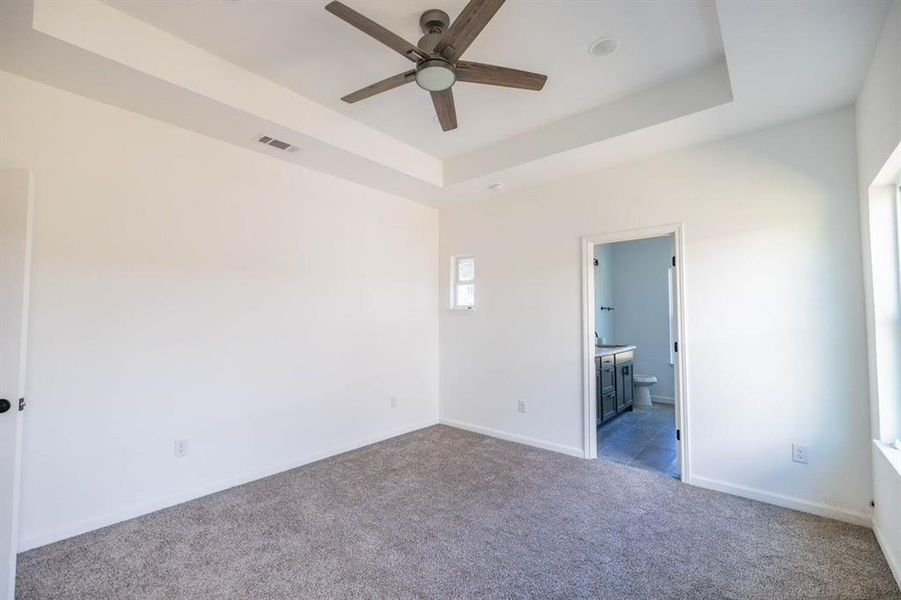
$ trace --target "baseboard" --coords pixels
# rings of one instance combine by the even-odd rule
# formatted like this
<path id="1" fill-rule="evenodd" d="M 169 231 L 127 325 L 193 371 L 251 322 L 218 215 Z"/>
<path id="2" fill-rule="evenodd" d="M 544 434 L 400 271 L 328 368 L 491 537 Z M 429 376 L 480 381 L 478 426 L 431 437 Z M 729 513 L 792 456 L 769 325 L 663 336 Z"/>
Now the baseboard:
<path id="1" fill-rule="evenodd" d="M 457 420 L 441 418 L 438 423 L 491 437 L 518 443 L 577 457 L 584 458 L 584 452 L 582 448 L 571 447 L 548 442 L 502 431 L 479 426 Z"/>
<path id="2" fill-rule="evenodd" d="M 885 539 L 881 533 L 877 523 L 874 522 L 873 527 L 874 534 L 899 588 L 901 588 L 901 557 L 898 556 L 892 553 L 890 547 L 885 543 Z"/>
<path id="3" fill-rule="evenodd" d="M 663 396 L 651 395 L 652 402 L 667 404 L 675 404 L 675 397 Z"/>
<path id="4" fill-rule="evenodd" d="M 865 527 L 872 527 L 872 520 L 870 514 L 862 513 L 781 494 L 773 493 L 758 489 L 699 476 L 692 476 L 688 483 L 700 487 L 783 507 Z"/>
<path id="5" fill-rule="evenodd" d="M 85 520 L 69 526 L 24 537 L 19 537 L 18 552 L 22 552 L 157 511 L 208 495 L 325 459 L 434 425 L 438 423 L 437 418 L 395 429 L 383 434 L 360 439 L 353 442 L 329 449 L 313 453 L 292 461 L 275 465 L 194 489 L 172 496 L 134 505 L 122 510 Z"/>

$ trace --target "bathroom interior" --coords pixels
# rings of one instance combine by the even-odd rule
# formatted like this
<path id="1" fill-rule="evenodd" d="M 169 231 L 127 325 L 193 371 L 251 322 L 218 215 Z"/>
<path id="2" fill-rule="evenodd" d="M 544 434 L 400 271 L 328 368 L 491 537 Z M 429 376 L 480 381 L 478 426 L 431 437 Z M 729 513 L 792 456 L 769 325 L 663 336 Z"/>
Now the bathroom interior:
<path id="1" fill-rule="evenodd" d="M 674 293 L 674 238 L 670 235 L 658 237 L 596 245 L 594 249 L 595 289 L 595 364 L 597 399 L 597 433 L 598 457 L 677 478 L 680 474 L 675 403 L 676 335 Z"/>

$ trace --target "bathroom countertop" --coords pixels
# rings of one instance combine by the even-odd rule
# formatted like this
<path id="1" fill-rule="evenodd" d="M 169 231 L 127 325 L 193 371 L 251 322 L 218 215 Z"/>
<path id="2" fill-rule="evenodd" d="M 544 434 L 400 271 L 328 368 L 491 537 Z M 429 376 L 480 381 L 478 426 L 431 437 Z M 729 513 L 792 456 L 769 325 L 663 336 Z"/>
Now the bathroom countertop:
<path id="1" fill-rule="evenodd" d="M 607 356 L 619 353 L 636 349 L 636 345 L 623 345 L 625 346 L 607 347 L 602 348 L 600 347 L 596 347 L 595 352 L 595 357 Z"/>

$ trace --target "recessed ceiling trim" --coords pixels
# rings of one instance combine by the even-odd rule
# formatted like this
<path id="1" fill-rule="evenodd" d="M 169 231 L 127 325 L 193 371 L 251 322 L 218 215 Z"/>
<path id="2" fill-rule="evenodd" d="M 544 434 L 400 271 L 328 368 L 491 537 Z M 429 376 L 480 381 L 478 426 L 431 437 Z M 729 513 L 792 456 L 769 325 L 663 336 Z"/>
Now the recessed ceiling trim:
<path id="1" fill-rule="evenodd" d="M 593 109 L 546 126 L 445 161 L 445 186 L 449 186 L 599 142 L 728 103 L 734 99 L 725 57 L 716 63 L 686 76 L 654 88 Z"/>
<path id="2" fill-rule="evenodd" d="M 80 0 L 76 2 L 56 2 L 49 0 L 35 0 L 32 25 L 35 30 L 157 78 L 263 118 L 434 185 L 442 184 L 442 162 L 436 158 L 299 95 L 96 0 Z"/>

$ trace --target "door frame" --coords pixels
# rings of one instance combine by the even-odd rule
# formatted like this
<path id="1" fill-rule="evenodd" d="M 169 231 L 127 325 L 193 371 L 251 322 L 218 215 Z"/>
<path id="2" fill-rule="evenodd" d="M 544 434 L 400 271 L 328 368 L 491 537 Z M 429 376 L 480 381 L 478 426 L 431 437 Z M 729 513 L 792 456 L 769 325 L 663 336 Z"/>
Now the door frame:
<path id="1" fill-rule="evenodd" d="M 6 471 L 0 476 L 0 528 L 0 600 L 13 599 L 15 595 L 16 556 L 18 549 L 18 529 L 19 479 L 21 462 L 26 350 L 28 318 L 34 183 L 34 176 L 31 171 L 19 169 L 0 169 L 0 246 L 0 261 L 4 255 L 7 259 L 3 266 L 10 269 L 0 281 L 0 293 L 13 291 L 14 295 L 4 297 L 0 309 L 0 325 L 6 350 L 0 358 L 4 378 L 0 383 L 0 394 L 13 405 L 0 417 L 0 450 Z"/>
<path id="2" fill-rule="evenodd" d="M 684 275 L 685 271 L 683 223 L 671 223 L 655 226 L 591 235 L 582 237 L 582 351 L 583 393 L 583 451 L 585 459 L 597 459 L 596 404 L 594 400 L 596 393 L 594 366 L 595 330 L 595 287 L 594 248 L 598 245 L 667 236 L 672 234 L 675 260 L 675 297 L 676 341 L 679 349 L 675 354 L 675 400 L 676 426 L 680 432 L 680 442 L 678 446 L 681 481 L 691 483 L 690 418 L 688 395 L 687 342 L 684 313 L 685 297 Z"/>

